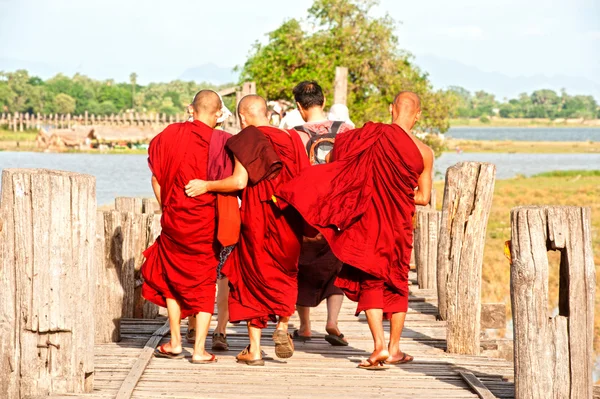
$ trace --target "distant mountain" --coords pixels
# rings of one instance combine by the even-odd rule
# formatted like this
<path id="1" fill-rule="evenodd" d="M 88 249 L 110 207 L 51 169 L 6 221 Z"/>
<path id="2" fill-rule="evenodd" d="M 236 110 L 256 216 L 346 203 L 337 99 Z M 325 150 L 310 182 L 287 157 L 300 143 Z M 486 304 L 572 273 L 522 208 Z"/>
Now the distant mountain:
<path id="1" fill-rule="evenodd" d="M 439 88 L 446 88 L 450 86 L 460 86 L 472 92 L 480 90 L 495 94 L 497 99 L 514 98 L 523 93 L 530 93 L 535 90 L 542 89 L 551 89 L 558 92 L 563 88 L 571 95 L 577 94 L 592 95 L 600 102 L 600 83 L 585 78 L 562 75 L 548 76 L 540 75 L 512 77 L 496 72 L 487 72 L 473 66 L 466 65 L 456 61 L 445 59 L 430 55 L 417 56 L 415 62 L 423 71 L 427 72 L 434 87 Z"/>
<path id="2" fill-rule="evenodd" d="M 222 67 L 211 63 L 187 69 L 178 78 L 185 81 L 207 82 L 219 85 L 221 84 L 237 82 L 239 76 L 238 72 L 234 72 L 232 67 Z"/>

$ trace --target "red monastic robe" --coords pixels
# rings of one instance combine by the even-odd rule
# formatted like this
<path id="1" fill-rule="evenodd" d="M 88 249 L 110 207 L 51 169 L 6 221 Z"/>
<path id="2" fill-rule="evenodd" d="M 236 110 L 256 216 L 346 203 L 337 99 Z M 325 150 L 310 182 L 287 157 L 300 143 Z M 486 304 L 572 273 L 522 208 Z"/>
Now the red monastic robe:
<path id="1" fill-rule="evenodd" d="M 216 272 L 218 261 L 215 236 L 216 216 L 216 198 L 214 194 L 208 193 L 194 198 L 186 196 L 185 187 L 190 180 L 197 179 L 207 180 L 208 151 L 213 131 L 210 127 L 199 121 L 171 124 L 151 141 L 149 149 L 149 167 L 161 186 L 162 215 L 161 220 L 162 231 L 155 243 L 144 252 L 146 260 L 141 269 L 144 280 L 142 291 L 143 297 L 160 306 L 166 307 L 166 298 L 176 299 L 181 306 L 182 318 L 201 312 L 212 313 L 214 308 Z"/>
<path id="2" fill-rule="evenodd" d="M 337 135 L 332 156 L 333 162 L 307 169 L 301 175 L 279 189 L 276 195 L 283 207 L 287 202 L 297 209 L 308 223 L 320 231 L 329 243 L 333 252 L 345 265 L 336 283 L 351 300 L 358 301 L 364 274 L 345 271 L 348 265 L 382 281 L 395 292 L 408 298 L 408 273 L 413 237 L 412 217 L 415 211 L 414 191 L 424 167 L 421 153 L 413 141 L 399 126 L 379 123 L 367 123 L 364 127 Z"/>
<path id="3" fill-rule="evenodd" d="M 268 320 L 275 320 L 275 316 L 289 317 L 294 313 L 297 291 L 298 260 L 301 247 L 304 224 L 299 214 L 291 207 L 281 211 L 273 201 L 273 195 L 278 187 L 299 174 L 300 170 L 310 165 L 300 138 L 294 130 L 288 132 L 268 126 L 257 127 L 268 140 L 266 146 L 272 146 L 280 161 L 281 169 L 275 175 L 272 171 L 273 162 L 264 160 L 273 158 L 271 148 L 253 148 L 257 141 L 253 139 L 246 140 L 252 132 L 257 133 L 254 127 L 247 128 L 230 140 L 228 147 L 249 172 L 248 185 L 242 194 L 241 213 L 242 225 L 240 239 L 224 266 L 222 272 L 230 281 L 229 313 L 231 322 L 247 321 L 259 328 L 265 328 Z M 239 144 L 232 148 L 231 140 L 235 140 Z"/>

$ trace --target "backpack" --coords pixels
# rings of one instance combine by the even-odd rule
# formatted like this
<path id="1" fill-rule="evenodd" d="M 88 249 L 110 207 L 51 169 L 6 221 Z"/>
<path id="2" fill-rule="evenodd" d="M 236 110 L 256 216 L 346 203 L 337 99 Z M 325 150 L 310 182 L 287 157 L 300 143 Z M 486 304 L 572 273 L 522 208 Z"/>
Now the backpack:
<path id="1" fill-rule="evenodd" d="M 293 129 L 304 132 L 310 136 L 306 146 L 306 150 L 308 154 L 311 165 L 320 164 L 326 164 L 326 156 L 330 153 L 333 148 L 336 136 L 343 122 L 341 121 L 334 121 L 330 127 L 328 132 L 324 134 L 319 134 L 303 126 L 298 126 Z"/>

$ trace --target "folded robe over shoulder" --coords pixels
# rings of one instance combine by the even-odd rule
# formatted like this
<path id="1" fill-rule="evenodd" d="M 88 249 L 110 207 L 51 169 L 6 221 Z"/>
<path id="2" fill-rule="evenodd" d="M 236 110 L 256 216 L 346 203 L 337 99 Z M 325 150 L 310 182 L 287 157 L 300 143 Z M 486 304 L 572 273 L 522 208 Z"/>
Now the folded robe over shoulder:
<path id="1" fill-rule="evenodd" d="M 337 135 L 332 155 L 333 163 L 315 166 L 304 171 L 295 179 L 280 187 L 276 195 L 281 207 L 289 204 L 296 208 L 308 223 L 320 231 L 328 242 L 335 256 L 343 262 L 376 277 L 400 292 L 407 292 L 408 271 L 412 246 L 412 217 L 415 211 L 414 192 L 423 169 L 423 159 L 415 143 L 399 126 L 368 122 L 364 127 Z M 358 281 L 339 279 L 336 283 L 352 300 L 357 300 L 359 286 Z"/>
<path id="2" fill-rule="evenodd" d="M 208 155 L 213 129 L 199 121 L 172 124 L 152 140 L 149 149 L 149 167 L 161 186 L 162 215 L 161 220 L 162 231 L 154 244 L 144 252 L 146 260 L 141 269 L 144 280 L 142 294 L 147 300 L 164 307 L 168 298 L 177 300 L 181 307 L 182 317 L 201 312 L 212 313 L 214 308 L 216 272 L 218 262 L 217 251 L 218 247 L 215 243 L 215 232 L 216 202 L 215 195 L 210 193 L 196 197 L 188 197 L 185 193 L 185 187 L 190 180 L 195 179 L 207 180 Z"/>
<path id="3" fill-rule="evenodd" d="M 297 283 L 298 261 L 302 239 L 304 223 L 299 214 L 291 207 L 283 211 L 273 203 L 273 195 L 279 186 L 289 181 L 303 169 L 310 165 L 300 138 L 294 130 L 288 132 L 268 126 L 247 128 L 229 140 L 227 146 L 248 171 L 249 183 L 243 192 L 241 209 L 242 225 L 240 239 L 221 271 L 229 280 L 231 288 L 229 302 L 230 322 L 250 321 L 253 326 L 265 328 L 269 319 L 274 320 L 274 316 L 290 316 L 294 313 L 297 294 Z"/>

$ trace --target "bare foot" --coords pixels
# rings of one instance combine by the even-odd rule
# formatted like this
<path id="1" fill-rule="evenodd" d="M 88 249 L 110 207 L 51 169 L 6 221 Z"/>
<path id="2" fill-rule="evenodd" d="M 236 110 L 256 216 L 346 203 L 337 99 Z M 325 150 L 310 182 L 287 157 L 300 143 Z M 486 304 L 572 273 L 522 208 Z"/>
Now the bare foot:
<path id="1" fill-rule="evenodd" d="M 326 331 L 329 335 L 333 335 L 338 337 L 341 335 L 342 335 L 340 330 L 339 329 L 336 324 L 327 324 L 326 329 Z M 349 342 L 343 337 L 341 339 L 345 342 Z"/>
<path id="2" fill-rule="evenodd" d="M 170 341 L 162 346 L 163 350 L 171 353 L 176 354 L 182 353 L 182 348 L 181 344 L 177 346 L 174 346 L 171 341 Z"/>
<path id="3" fill-rule="evenodd" d="M 411 362 L 411 361 L 415 359 L 410 355 L 407 354 L 400 351 L 397 353 L 392 354 L 387 358 L 386 363 L 389 364 L 399 364 Z"/>
<path id="4" fill-rule="evenodd" d="M 311 331 L 302 326 L 300 326 L 297 331 L 299 336 L 301 337 L 310 338 L 312 335 Z"/>
<path id="5" fill-rule="evenodd" d="M 205 350 L 203 352 L 199 354 L 195 352 L 194 353 L 192 356 L 192 361 L 211 361 L 215 359 L 214 355 L 209 353 Z"/>
<path id="6" fill-rule="evenodd" d="M 236 356 L 236 359 L 240 361 L 249 361 L 258 360 L 262 359 L 263 352 L 262 352 L 259 347 L 258 350 L 256 350 L 250 346 L 248 346 L 241 352 Z"/>
<path id="7" fill-rule="evenodd" d="M 379 351 L 374 351 L 369 358 L 371 362 L 370 364 L 368 361 L 364 361 L 360 363 L 360 366 L 368 367 L 372 364 L 378 364 L 382 362 L 385 362 L 390 356 L 388 351 L 386 350 L 383 350 Z"/>

